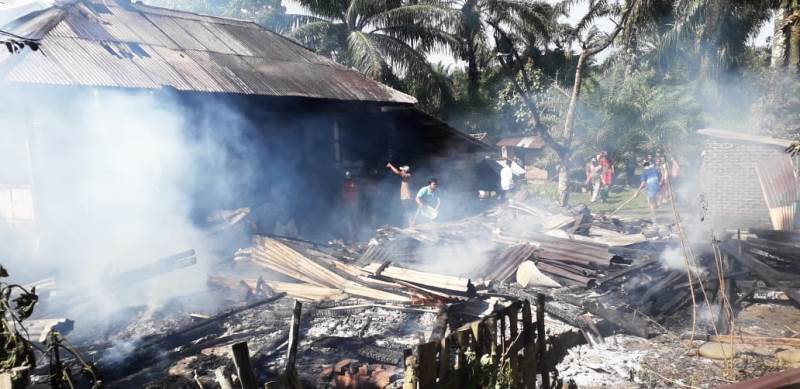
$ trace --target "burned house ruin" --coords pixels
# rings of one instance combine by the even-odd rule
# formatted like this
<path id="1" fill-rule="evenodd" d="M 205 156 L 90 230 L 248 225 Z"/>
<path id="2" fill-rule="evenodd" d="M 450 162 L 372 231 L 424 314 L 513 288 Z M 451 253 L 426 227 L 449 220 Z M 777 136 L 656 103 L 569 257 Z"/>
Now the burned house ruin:
<path id="1" fill-rule="evenodd" d="M 12 235 L 22 231 L 46 237 L 50 225 L 69 225 L 100 205 L 81 183 L 87 168 L 103 163 L 86 156 L 90 137 L 104 137 L 105 161 L 113 165 L 115 158 L 133 158 L 112 148 L 150 139 L 136 137 L 137 128 L 181 127 L 180 138 L 198 147 L 196 166 L 179 175 L 180 185 L 192 193 L 190 216 L 202 223 L 212 211 L 222 208 L 233 209 L 275 202 L 289 210 L 290 217 L 277 217 L 284 225 L 290 218 L 301 235 L 321 237 L 330 236 L 326 223 L 318 223 L 336 217 L 329 211 L 336 202 L 344 171 L 349 170 L 367 186 L 374 181 L 386 181 L 386 161 L 414 165 L 416 187 L 446 164 L 451 175 L 442 178 L 451 193 L 473 193 L 470 156 L 493 148 L 414 108 L 414 98 L 371 80 L 254 23 L 157 8 L 123 0 L 118 2 L 66 1 L 15 19 L 3 29 L 38 43 L 38 50 L 0 53 L 4 121 L 0 179 L 3 216 Z M 170 150 L 154 150 L 131 160 L 158 177 L 173 156 Z M 394 196 L 397 184 L 394 180 L 379 187 Z M 112 115 L 102 122 L 94 122 L 87 113 Z M 29 240 L 18 250 L 36 251 L 38 244 Z M 126 203 L 109 200 L 108 209 L 123 209 Z M 225 182 L 209 172 L 219 170 L 229 172 Z M 160 115 L 159 108 L 180 112 L 179 116 Z M 118 115 L 113 109 L 129 109 L 130 116 Z M 66 156 L 55 163 L 48 156 L 57 154 Z M 88 238 L 73 230 L 75 240 Z M 274 222 L 271 218 L 266 228 L 271 232 Z"/>

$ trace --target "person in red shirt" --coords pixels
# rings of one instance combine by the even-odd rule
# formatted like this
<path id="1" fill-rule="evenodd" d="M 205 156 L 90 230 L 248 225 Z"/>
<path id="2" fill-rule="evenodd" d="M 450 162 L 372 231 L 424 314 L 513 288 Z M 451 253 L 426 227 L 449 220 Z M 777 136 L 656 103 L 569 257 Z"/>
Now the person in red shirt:
<path id="1" fill-rule="evenodd" d="M 610 188 L 613 183 L 614 171 L 614 167 L 612 162 L 606 151 L 601 151 L 598 162 L 599 162 L 601 169 L 601 177 L 603 188 L 602 201 L 606 201 L 608 196 L 608 192 Z"/>
<path id="2" fill-rule="evenodd" d="M 342 186 L 341 193 L 341 204 L 343 212 L 344 237 L 348 242 L 352 242 L 356 237 L 356 228 L 359 209 L 359 202 L 360 198 L 359 189 L 350 171 L 345 171 L 345 180 Z"/>

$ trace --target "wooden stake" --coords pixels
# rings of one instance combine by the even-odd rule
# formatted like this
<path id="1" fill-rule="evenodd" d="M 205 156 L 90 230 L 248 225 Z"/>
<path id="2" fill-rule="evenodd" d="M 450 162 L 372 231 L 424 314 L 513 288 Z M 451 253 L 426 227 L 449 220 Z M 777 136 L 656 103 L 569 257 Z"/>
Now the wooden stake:
<path id="1" fill-rule="evenodd" d="M 522 309 L 522 318 L 523 334 L 526 338 L 524 348 L 524 356 L 522 372 L 523 376 L 523 387 L 526 389 L 536 389 L 537 359 L 537 354 L 535 340 L 533 336 L 534 326 L 533 327 L 531 307 L 529 300 L 525 300 Z"/>
<path id="2" fill-rule="evenodd" d="M 302 303 L 298 301 L 295 301 L 293 312 L 292 322 L 289 335 L 287 355 L 284 369 L 287 374 L 288 375 L 295 372 L 295 367 L 296 357 L 299 340 L 299 330 L 301 315 Z"/>
<path id="3" fill-rule="evenodd" d="M 539 371 L 542 375 L 542 388 L 550 388 L 549 365 L 546 353 L 546 338 L 544 321 L 545 315 L 545 295 L 538 292 L 536 302 L 537 306 L 536 311 L 537 353 L 538 354 L 537 363 L 539 367 Z"/>
<path id="4" fill-rule="evenodd" d="M 237 371 L 242 389 L 257 389 L 256 381 L 250 359 L 249 350 L 246 342 L 240 342 L 235 344 L 231 348 L 233 353 L 234 361 Z"/>

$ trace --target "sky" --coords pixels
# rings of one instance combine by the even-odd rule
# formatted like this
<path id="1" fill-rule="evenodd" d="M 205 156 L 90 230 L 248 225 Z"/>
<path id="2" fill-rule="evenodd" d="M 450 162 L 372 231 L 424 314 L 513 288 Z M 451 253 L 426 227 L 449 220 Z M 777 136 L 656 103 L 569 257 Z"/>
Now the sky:
<path id="1" fill-rule="evenodd" d="M 435 63 L 440 62 L 445 65 L 449 65 L 459 67 L 465 67 L 464 61 L 456 61 L 449 53 L 433 53 L 428 56 L 429 61 Z M 772 35 L 772 20 L 763 26 L 755 39 L 755 43 L 760 46 L 767 44 L 767 38 Z M 586 11 L 588 6 L 584 1 L 575 6 L 571 11 L 566 21 L 572 23 L 576 22 Z M 303 8 L 294 0 L 282 0 L 282 4 L 286 7 L 288 13 L 293 13 L 300 14 L 305 13 Z M 602 30 L 607 31 L 611 29 L 614 25 L 608 19 L 598 20 L 598 25 Z M 608 55 L 609 51 L 608 50 L 598 55 L 598 59 L 602 60 Z M 558 0 L 548 0 L 548 2 L 555 4 Z"/>

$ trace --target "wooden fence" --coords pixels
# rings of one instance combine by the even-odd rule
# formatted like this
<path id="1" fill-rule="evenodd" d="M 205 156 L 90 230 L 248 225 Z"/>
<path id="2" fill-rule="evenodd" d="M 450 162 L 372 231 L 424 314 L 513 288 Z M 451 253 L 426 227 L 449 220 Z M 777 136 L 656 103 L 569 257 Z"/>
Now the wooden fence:
<path id="1" fill-rule="evenodd" d="M 542 388 L 550 388 L 546 348 L 544 321 L 544 294 L 537 296 L 536 322 L 532 318 L 530 301 L 518 301 L 506 308 L 482 319 L 465 325 L 447 335 L 441 340 L 420 344 L 414 349 L 405 350 L 405 374 L 404 389 L 453 388 L 476 387 L 476 377 L 471 374 L 467 359 L 467 352 L 475 353 L 475 361 L 480 361 L 483 356 L 488 354 L 491 359 L 490 370 L 496 377 L 502 375 L 507 363 L 510 374 L 510 387 L 530 389 L 536 388 L 537 374 L 541 375 Z"/>

